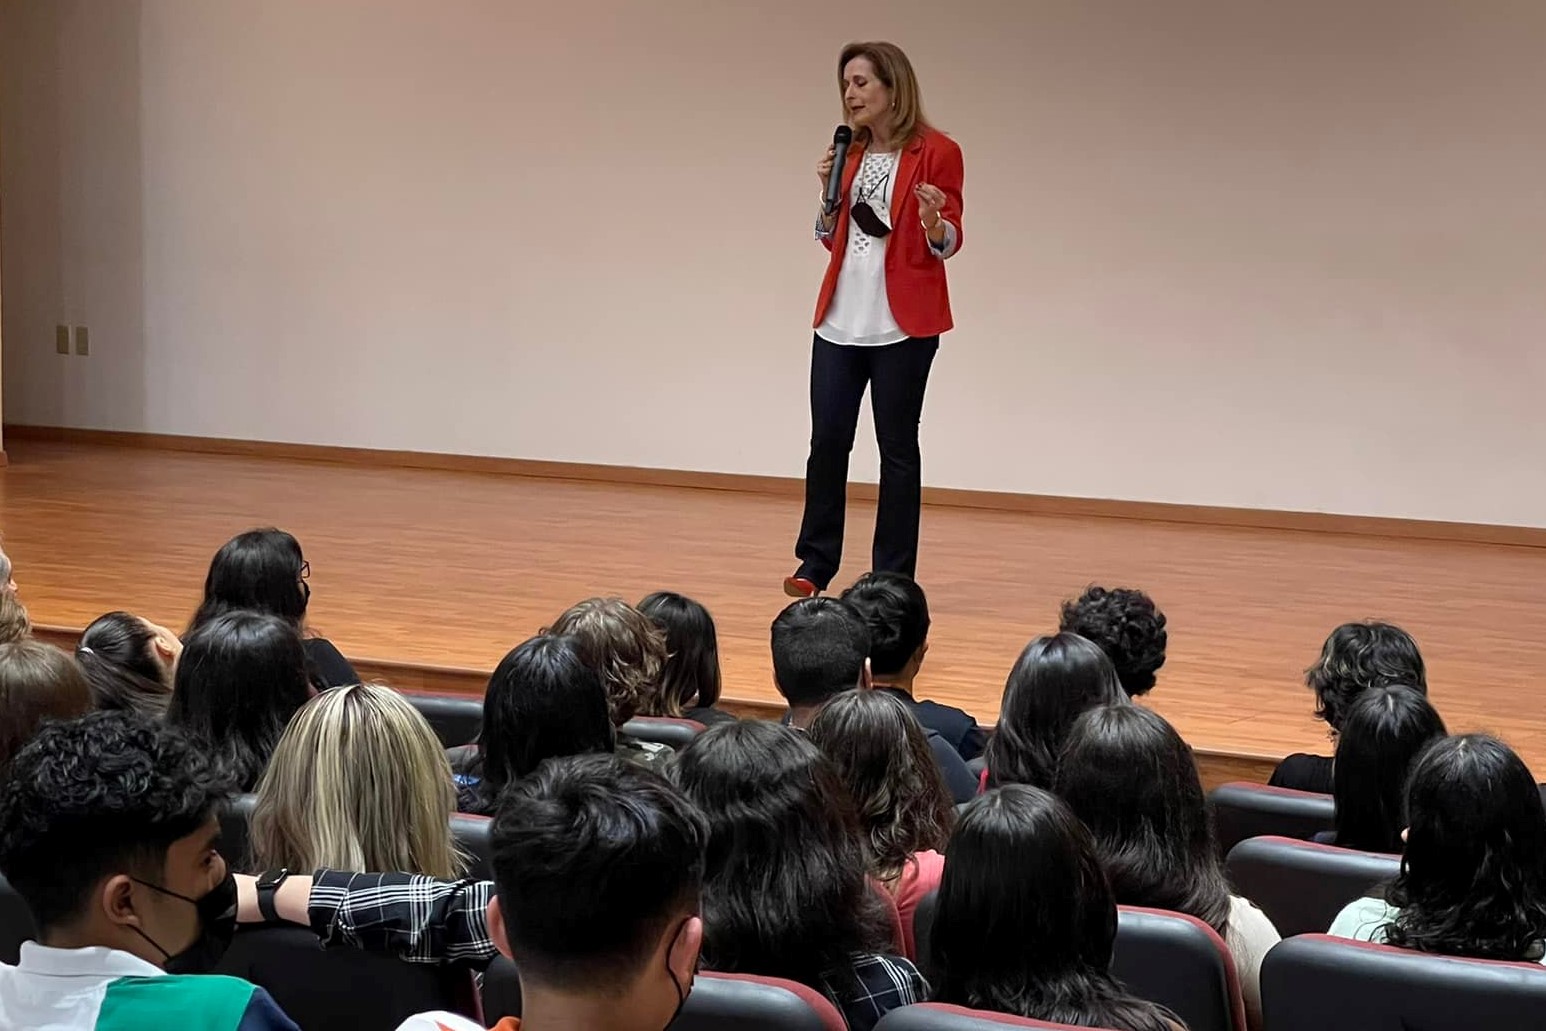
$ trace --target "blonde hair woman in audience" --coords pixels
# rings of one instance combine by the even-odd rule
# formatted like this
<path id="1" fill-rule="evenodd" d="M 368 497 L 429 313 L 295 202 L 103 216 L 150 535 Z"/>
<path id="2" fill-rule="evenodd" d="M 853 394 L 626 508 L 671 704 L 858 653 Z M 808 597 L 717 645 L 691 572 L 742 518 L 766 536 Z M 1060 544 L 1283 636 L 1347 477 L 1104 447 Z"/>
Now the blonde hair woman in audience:
<path id="1" fill-rule="evenodd" d="M 404 871 L 451 879 L 462 875 L 467 863 L 454 846 L 448 820 L 455 807 L 455 791 L 446 754 L 423 716 L 391 688 L 366 684 L 338 688 L 315 697 L 294 716 L 281 739 L 258 786 L 251 826 L 252 870 L 333 868 L 354 871 Z"/>

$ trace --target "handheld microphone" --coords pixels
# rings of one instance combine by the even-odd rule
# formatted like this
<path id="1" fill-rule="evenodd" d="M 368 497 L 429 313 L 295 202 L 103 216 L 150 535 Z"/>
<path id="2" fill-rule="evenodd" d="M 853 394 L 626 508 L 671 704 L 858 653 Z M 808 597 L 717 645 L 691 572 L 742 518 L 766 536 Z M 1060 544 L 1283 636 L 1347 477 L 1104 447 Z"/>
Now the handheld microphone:
<path id="1" fill-rule="evenodd" d="M 833 165 L 828 177 L 824 200 L 824 210 L 829 215 L 837 211 L 841 204 L 841 188 L 847 152 L 853 138 L 853 131 L 847 124 L 837 126 L 833 136 L 834 153 Z"/>

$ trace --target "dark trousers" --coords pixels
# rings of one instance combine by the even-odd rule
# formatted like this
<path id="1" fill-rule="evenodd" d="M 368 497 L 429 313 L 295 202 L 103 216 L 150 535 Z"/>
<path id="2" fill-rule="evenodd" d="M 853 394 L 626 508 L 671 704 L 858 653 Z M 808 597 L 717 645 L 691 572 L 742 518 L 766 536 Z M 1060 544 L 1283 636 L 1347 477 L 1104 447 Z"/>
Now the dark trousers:
<path id="1" fill-rule="evenodd" d="M 872 554 L 872 569 L 914 575 L 917 557 L 921 495 L 920 421 L 928 375 L 940 341 L 937 335 L 876 347 L 842 346 L 814 337 L 811 372 L 811 449 L 807 464 L 804 514 L 795 552 L 800 562 L 799 572 L 824 590 L 838 571 L 842 554 L 849 459 L 854 442 L 860 407 L 867 384 L 870 388 L 873 418 L 881 460 L 878 508 Z"/>

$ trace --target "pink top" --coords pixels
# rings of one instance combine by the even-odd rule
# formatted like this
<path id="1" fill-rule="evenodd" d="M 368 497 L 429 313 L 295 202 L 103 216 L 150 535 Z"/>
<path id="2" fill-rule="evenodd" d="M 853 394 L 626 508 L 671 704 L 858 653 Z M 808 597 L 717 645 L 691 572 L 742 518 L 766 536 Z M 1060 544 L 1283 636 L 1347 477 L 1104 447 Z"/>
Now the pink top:
<path id="1" fill-rule="evenodd" d="M 925 896 L 939 887 L 944 867 L 945 858 L 936 851 L 930 850 L 915 854 L 905 866 L 894 890 L 894 896 L 901 919 L 904 953 L 910 959 L 917 960 L 913 923 L 915 912 L 918 905 Z"/>

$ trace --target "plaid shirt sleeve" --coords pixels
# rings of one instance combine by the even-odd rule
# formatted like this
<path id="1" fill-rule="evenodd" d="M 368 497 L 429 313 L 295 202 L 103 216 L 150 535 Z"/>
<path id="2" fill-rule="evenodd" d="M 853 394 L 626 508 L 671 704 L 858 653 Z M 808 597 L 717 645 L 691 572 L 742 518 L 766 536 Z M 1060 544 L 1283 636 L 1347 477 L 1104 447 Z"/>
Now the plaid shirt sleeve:
<path id="1" fill-rule="evenodd" d="M 855 954 L 852 967 L 830 973 L 823 978 L 822 991 L 836 1004 L 852 1031 L 870 1031 L 883 1015 L 893 1009 L 925 1001 L 928 996 L 928 985 L 913 963 L 903 957 L 873 954 Z"/>
<path id="2" fill-rule="evenodd" d="M 497 954 L 487 926 L 487 906 L 493 894 L 493 882 L 473 880 L 447 881 L 425 876 L 397 873 L 367 874 L 320 870 L 314 874 L 308 909 L 311 927 L 326 947 L 350 946 L 419 963 L 484 965 Z"/>

